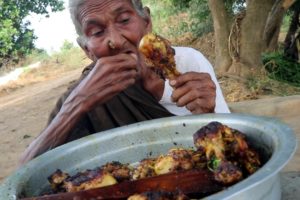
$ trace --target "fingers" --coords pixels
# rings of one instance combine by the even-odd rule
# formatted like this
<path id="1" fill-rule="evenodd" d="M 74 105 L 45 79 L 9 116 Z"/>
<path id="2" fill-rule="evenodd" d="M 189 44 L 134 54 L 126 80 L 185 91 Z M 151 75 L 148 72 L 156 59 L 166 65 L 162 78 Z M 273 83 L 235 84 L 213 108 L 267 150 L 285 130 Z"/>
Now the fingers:
<path id="1" fill-rule="evenodd" d="M 136 55 L 134 54 L 118 54 L 118 55 L 107 57 L 102 58 L 98 60 L 95 67 L 96 69 L 94 70 L 99 70 L 106 71 L 107 73 L 123 71 L 124 70 L 128 70 L 132 69 L 137 70 L 138 63 L 137 65 L 138 60 Z"/>
<path id="2" fill-rule="evenodd" d="M 103 103 L 127 88 L 131 85 L 135 83 L 138 75 L 137 70 L 137 56 L 130 54 L 120 54 L 108 57 L 104 57 L 100 59 L 98 59 L 94 67 L 87 77 L 84 78 L 72 93 L 73 100 L 79 96 L 82 101 L 90 108 L 95 104 Z"/>
<path id="3" fill-rule="evenodd" d="M 184 74 L 183 74 L 178 77 L 175 79 L 170 81 L 170 85 L 174 88 L 177 88 L 191 81 L 202 81 L 208 83 L 207 81 L 211 80 L 211 76 L 207 73 L 206 73 L 189 72 Z"/>
<path id="4" fill-rule="evenodd" d="M 123 81 L 127 82 L 129 81 L 126 80 L 130 80 L 129 82 L 131 82 L 137 78 L 137 56 L 133 54 L 118 54 L 118 55 L 107 57 L 102 58 L 98 60 L 95 66 L 89 75 L 88 79 L 93 85 L 93 86 L 97 86 L 102 85 L 108 87 L 115 85 L 122 84 Z M 122 88 L 124 87 L 119 87 Z"/>
<path id="5" fill-rule="evenodd" d="M 184 106 L 194 114 L 198 113 L 202 113 L 213 112 L 215 107 L 216 87 L 209 74 L 203 73 L 190 72 L 180 76 L 176 79 L 169 83 L 175 88 L 172 95 L 172 99 L 176 104 L 177 106 L 182 107 Z"/>
<path id="6" fill-rule="evenodd" d="M 189 110 L 194 114 L 210 113 L 214 112 L 215 105 L 215 101 L 214 100 L 208 101 L 204 97 L 203 99 L 199 98 L 198 98 L 193 101 L 187 104 L 186 107 Z"/>
<path id="7" fill-rule="evenodd" d="M 137 61 L 138 60 L 138 56 L 137 55 L 133 53 L 131 53 L 127 54 L 133 57 L 133 59 Z"/>
<path id="8" fill-rule="evenodd" d="M 125 89 L 129 86 L 135 83 L 137 76 L 137 71 L 135 69 L 131 69 L 131 70 L 124 71 L 119 73 L 116 75 L 115 76 L 114 80 L 110 80 L 110 85 L 112 85 L 112 90 L 116 89 L 117 91 L 121 91 Z M 118 88 L 114 88 L 114 86 L 116 87 Z"/>
<path id="9" fill-rule="evenodd" d="M 180 76 L 175 80 L 170 81 L 171 86 L 173 86 L 174 90 L 172 95 L 172 99 L 174 102 L 178 102 L 180 98 L 182 98 L 185 94 L 189 93 L 191 99 L 192 98 L 198 98 L 202 96 L 211 95 L 215 93 L 216 87 L 209 74 L 205 73 L 201 73 L 192 72 L 188 73 L 187 73 Z M 187 103 L 185 99 L 184 101 L 184 98 L 180 104 L 185 103 Z"/>
<path id="10" fill-rule="evenodd" d="M 183 94 L 177 97 L 179 98 L 173 101 L 177 103 L 175 104 L 180 107 L 186 106 L 188 104 L 193 101 L 197 99 L 204 99 L 208 102 L 204 102 L 211 104 L 211 101 L 214 101 L 215 91 L 211 89 L 207 88 L 196 88 L 188 90 L 188 88 L 185 93 L 181 93 Z"/>

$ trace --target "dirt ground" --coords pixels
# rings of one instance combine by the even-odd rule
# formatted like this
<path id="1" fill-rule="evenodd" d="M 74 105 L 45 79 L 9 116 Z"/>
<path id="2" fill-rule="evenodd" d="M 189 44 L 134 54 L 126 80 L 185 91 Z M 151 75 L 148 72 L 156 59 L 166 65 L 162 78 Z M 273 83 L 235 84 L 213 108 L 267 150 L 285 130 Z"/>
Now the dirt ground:
<path id="1" fill-rule="evenodd" d="M 17 163 L 20 156 L 26 147 L 42 130 L 46 124 L 48 116 L 54 106 L 57 99 L 66 89 L 70 82 L 78 78 L 81 73 L 81 68 L 67 73 L 58 78 L 52 79 L 24 87 L 7 94 L 2 94 L 0 97 L 0 134 L 1 138 L 0 143 L 0 167 L 0 183 L 16 169 Z"/>

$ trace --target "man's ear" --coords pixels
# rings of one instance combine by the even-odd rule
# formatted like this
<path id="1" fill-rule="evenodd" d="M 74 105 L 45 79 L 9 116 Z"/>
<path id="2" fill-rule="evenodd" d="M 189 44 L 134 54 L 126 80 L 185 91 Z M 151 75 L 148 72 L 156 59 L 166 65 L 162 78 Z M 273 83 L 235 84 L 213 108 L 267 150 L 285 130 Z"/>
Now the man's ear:
<path id="1" fill-rule="evenodd" d="M 82 37 L 79 37 L 76 39 L 78 44 L 83 50 L 88 58 L 94 61 L 94 57 L 89 50 L 86 44 L 86 43 Z"/>
<path id="2" fill-rule="evenodd" d="M 145 18 L 147 25 L 146 23 L 146 28 L 147 32 L 152 32 L 152 25 L 151 12 L 149 7 L 145 6 L 144 9 L 144 13 L 146 17 L 146 20 Z"/>

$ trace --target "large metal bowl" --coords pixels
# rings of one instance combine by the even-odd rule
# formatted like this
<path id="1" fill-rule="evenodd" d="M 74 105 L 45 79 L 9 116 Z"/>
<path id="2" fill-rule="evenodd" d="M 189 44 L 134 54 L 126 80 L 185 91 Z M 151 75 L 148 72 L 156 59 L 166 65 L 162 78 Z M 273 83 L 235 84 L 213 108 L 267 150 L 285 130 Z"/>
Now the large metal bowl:
<path id="1" fill-rule="evenodd" d="M 38 196 L 43 191 L 50 187 L 47 182 L 47 177 L 58 168 L 71 174 L 87 169 L 91 169 L 104 164 L 110 161 L 119 161 L 122 163 L 135 163 L 149 156 L 156 156 L 175 146 L 193 147 L 193 142 L 192 135 L 196 130 L 212 121 L 217 121 L 244 132 L 248 137 L 253 145 L 260 150 L 266 162 L 264 166 L 255 173 L 246 179 L 223 191 L 212 195 L 206 198 L 210 200 L 215 199 L 239 199 L 248 200 L 257 199 L 272 200 L 281 199 L 281 189 L 280 185 L 279 172 L 287 163 L 293 155 L 296 149 L 296 138 L 291 130 L 288 126 L 273 118 L 260 117 L 236 114 L 206 114 L 208 115 L 177 117 L 173 117 L 149 121 L 135 124 L 103 132 L 83 138 L 50 151 L 33 160 L 9 177 L 0 188 L 0 199 L 7 200 L 17 199 L 20 195 L 25 196 Z"/>

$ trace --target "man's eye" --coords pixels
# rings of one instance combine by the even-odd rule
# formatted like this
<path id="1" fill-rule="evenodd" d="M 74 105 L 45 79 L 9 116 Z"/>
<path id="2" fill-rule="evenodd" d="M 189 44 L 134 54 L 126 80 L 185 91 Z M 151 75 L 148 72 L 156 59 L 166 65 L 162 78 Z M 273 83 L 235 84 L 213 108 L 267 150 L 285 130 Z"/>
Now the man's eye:
<path id="1" fill-rule="evenodd" d="M 91 34 L 93 36 L 99 36 L 103 34 L 104 32 L 104 30 L 94 30 L 96 31 L 92 31 Z"/>
<path id="2" fill-rule="evenodd" d="M 120 22 L 125 24 L 129 22 L 130 20 L 130 18 L 125 18 L 121 20 L 120 21 Z"/>

